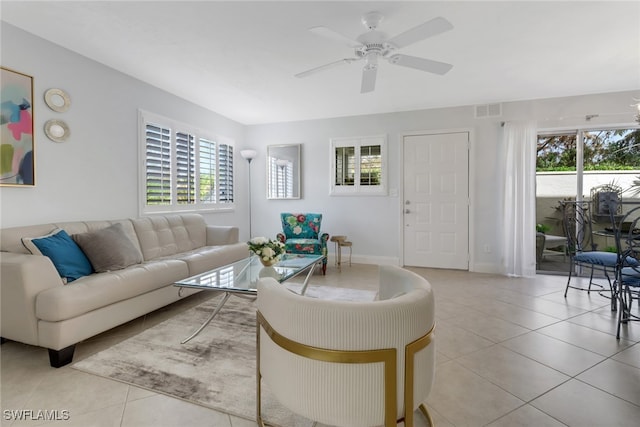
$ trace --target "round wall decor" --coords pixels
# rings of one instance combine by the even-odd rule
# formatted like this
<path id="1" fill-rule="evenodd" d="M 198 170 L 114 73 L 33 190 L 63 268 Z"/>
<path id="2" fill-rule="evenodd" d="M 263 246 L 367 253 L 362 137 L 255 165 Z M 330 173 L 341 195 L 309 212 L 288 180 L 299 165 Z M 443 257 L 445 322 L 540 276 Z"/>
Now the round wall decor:
<path id="1" fill-rule="evenodd" d="M 67 111 L 70 107 L 71 103 L 69 95 L 61 89 L 53 88 L 47 90 L 44 95 L 45 101 L 48 107 L 57 112 L 63 112 Z"/>
<path id="2" fill-rule="evenodd" d="M 64 142 L 70 136 L 70 131 L 66 123 L 62 121 L 53 119 L 47 121 L 44 126 L 44 131 L 48 138 L 55 142 Z"/>

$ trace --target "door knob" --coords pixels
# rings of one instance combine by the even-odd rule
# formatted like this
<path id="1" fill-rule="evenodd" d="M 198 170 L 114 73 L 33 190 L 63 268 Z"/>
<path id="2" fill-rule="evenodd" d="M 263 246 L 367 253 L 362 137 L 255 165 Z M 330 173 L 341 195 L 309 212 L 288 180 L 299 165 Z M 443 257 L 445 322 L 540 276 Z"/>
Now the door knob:
<path id="1" fill-rule="evenodd" d="M 409 209 L 405 209 L 405 213 L 408 214 L 411 212 Z"/>

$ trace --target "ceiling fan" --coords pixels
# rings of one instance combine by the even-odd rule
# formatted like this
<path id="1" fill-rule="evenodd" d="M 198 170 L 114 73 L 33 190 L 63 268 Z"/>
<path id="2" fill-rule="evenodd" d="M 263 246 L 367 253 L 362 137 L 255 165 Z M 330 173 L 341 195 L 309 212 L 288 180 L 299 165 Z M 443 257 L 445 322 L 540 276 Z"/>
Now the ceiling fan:
<path id="1" fill-rule="evenodd" d="M 452 29 L 453 25 L 443 17 L 437 17 L 391 38 L 387 38 L 386 34 L 376 29 L 383 19 L 383 15 L 378 12 L 371 12 L 364 15 L 361 20 L 363 25 L 370 30 L 361 35 L 355 40 L 326 27 L 320 26 L 308 29 L 315 34 L 342 43 L 354 49 L 355 57 L 341 59 L 294 75 L 300 78 L 343 64 L 349 64 L 356 61 L 364 60 L 361 88 L 361 94 L 373 91 L 375 87 L 378 62 L 380 58 L 386 59 L 389 63 L 441 75 L 446 74 L 453 66 L 449 64 L 428 59 L 396 53 L 396 50 Z"/>

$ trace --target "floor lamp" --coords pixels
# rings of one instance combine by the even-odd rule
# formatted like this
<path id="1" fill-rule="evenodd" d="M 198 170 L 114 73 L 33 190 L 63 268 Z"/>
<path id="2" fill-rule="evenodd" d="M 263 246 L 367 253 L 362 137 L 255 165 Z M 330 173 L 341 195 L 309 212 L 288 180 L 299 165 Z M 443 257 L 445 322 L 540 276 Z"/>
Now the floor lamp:
<path id="1" fill-rule="evenodd" d="M 249 215 L 249 239 L 253 238 L 252 237 L 252 226 L 251 228 L 252 221 L 251 206 L 252 202 L 251 197 L 251 162 L 257 155 L 257 151 L 249 149 L 245 149 L 240 151 L 241 156 L 248 161 L 248 195 L 249 201 L 248 199 Z"/>
<path id="2" fill-rule="evenodd" d="M 277 161 L 276 159 L 276 164 L 280 169 L 282 177 L 282 181 L 278 180 L 278 186 L 277 190 L 278 194 L 278 197 L 280 197 L 280 189 L 282 186 L 283 192 L 282 197 L 286 198 L 287 196 L 287 186 L 285 170 L 285 166 L 287 166 L 288 160 L 279 159 Z"/>

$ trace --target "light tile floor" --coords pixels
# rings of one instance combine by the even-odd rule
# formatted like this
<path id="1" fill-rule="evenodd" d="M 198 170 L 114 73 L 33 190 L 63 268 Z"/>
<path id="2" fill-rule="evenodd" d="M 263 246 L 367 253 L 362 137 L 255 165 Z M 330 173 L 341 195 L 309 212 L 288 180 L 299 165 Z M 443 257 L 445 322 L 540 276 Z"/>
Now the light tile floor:
<path id="1" fill-rule="evenodd" d="M 640 426 L 640 324 L 632 323 L 625 327 L 620 342 L 615 339 L 616 321 L 608 300 L 597 294 L 571 290 L 567 298 L 563 297 L 565 276 L 540 276 L 533 279 L 521 279 L 456 271 L 410 268 L 428 279 L 435 289 L 436 303 L 438 360 L 435 385 L 427 403 L 437 426 Z M 249 427 L 255 423 L 145 390 L 64 367 L 59 369 L 49 368 L 46 350 L 9 341 L 0 347 L 2 426 L 46 425 L 143 427 L 173 426 Z M 74 361 L 83 359 L 201 302 L 210 295 L 201 293 L 126 324 L 79 344 Z M 376 288 L 377 266 L 355 265 L 340 270 L 329 267 L 326 276 L 314 275 L 312 284 L 367 289 Z M 11 410 L 69 410 L 70 419 L 64 422 L 20 421 L 11 420 Z"/>

